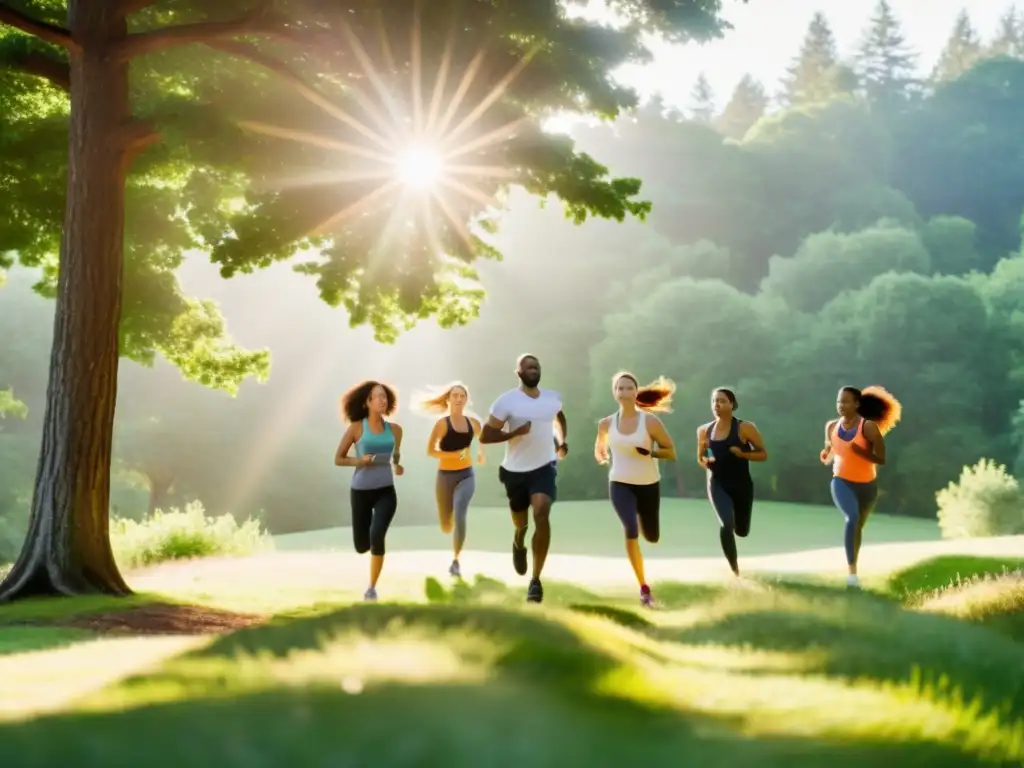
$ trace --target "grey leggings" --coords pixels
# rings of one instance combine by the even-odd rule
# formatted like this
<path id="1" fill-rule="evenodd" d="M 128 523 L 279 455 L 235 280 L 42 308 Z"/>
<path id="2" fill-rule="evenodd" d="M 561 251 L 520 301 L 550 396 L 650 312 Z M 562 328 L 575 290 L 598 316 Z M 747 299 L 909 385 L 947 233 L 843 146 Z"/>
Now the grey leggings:
<path id="1" fill-rule="evenodd" d="M 437 506 L 442 529 L 446 532 L 451 531 L 454 523 L 453 543 L 456 551 L 460 551 L 465 541 L 467 533 L 467 520 L 470 503 L 475 492 L 475 474 L 472 467 L 458 470 L 439 470 L 437 474 L 436 487 Z"/>
<path id="2" fill-rule="evenodd" d="M 831 493 L 835 505 L 845 517 L 844 544 L 849 565 L 855 565 L 859 554 L 864 526 L 877 501 L 878 491 L 876 482 L 859 483 L 833 477 L 831 484 Z"/>

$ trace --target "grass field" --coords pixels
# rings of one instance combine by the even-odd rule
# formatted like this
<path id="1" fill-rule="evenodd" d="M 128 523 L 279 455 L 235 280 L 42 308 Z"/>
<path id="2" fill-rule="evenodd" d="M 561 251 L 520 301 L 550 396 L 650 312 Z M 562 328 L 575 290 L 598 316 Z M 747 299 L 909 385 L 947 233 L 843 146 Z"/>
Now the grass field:
<path id="1" fill-rule="evenodd" d="M 741 555 L 772 555 L 789 552 L 830 548 L 842 545 L 843 520 L 834 507 L 789 504 L 773 502 L 757 502 L 750 537 L 741 543 Z M 553 547 L 561 554 L 599 556 L 618 556 L 623 550 L 621 524 L 606 501 L 558 502 L 552 511 Z M 646 546 L 646 556 L 650 558 L 708 557 L 720 554 L 717 519 L 706 500 L 684 499 L 663 499 L 661 515 L 661 542 L 656 546 Z M 470 510 L 468 546 L 477 551 L 506 553 L 510 547 L 511 523 L 507 507 L 475 507 Z M 869 523 L 866 536 L 873 542 L 905 542 L 938 541 L 941 535 L 935 521 L 877 514 Z M 351 549 L 351 532 L 347 527 L 275 537 L 277 549 L 285 551 Z M 393 526 L 388 536 L 388 546 L 395 550 L 421 550 L 446 548 L 446 538 L 436 525 L 426 526 Z"/>
<path id="2" fill-rule="evenodd" d="M 348 545 L 340 531 L 284 538 L 282 552 L 245 558 L 171 563 L 129 575 L 140 596 L 129 600 L 30 601 L 0 608 L 0 764 L 15 766 L 282 766 L 526 767 L 579 765 L 720 766 L 865 766 L 885 760 L 901 766 L 1021 765 L 1024 760 L 1024 577 L 1024 537 L 963 542 L 909 541 L 915 521 L 875 520 L 862 557 L 872 565 L 863 594 L 836 587 L 843 563 L 838 549 L 839 520 L 815 529 L 803 523 L 824 511 L 759 508 L 753 538 L 788 518 L 792 529 L 776 536 L 777 553 L 750 557 L 754 579 L 725 581 L 717 542 L 680 561 L 677 549 L 653 565 L 666 571 L 656 584 L 659 611 L 639 610 L 613 518 L 598 505 L 560 505 L 545 605 L 523 604 L 524 580 L 510 573 L 507 518 L 500 510 L 474 510 L 471 560 L 479 573 L 460 583 L 428 577 L 448 565 L 441 534 L 392 548 L 381 587 L 390 603 L 351 605 L 364 586 L 366 561 L 348 553 L 309 551 L 333 536 L 339 548 Z M 590 529 L 607 531 L 585 556 L 565 552 L 558 531 L 574 539 Z M 671 529 L 693 547 L 698 527 L 715 529 L 705 509 L 701 519 Z M 143 636 L 141 616 L 163 616 L 162 634 Z M 493 551 L 479 518 L 493 516 Z M 208 628 L 235 631 L 195 635 L 202 623 Z"/>

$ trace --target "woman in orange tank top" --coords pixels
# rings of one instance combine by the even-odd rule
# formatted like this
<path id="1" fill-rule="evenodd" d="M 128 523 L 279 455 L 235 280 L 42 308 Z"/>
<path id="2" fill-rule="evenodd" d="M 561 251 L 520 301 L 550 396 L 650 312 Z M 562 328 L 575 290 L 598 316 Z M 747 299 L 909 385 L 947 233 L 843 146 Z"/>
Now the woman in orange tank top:
<path id="1" fill-rule="evenodd" d="M 480 421 L 465 410 L 470 400 L 466 385 L 457 382 L 449 385 L 437 394 L 423 397 L 420 404 L 420 411 L 441 416 L 435 423 L 427 442 L 427 455 L 438 460 L 438 469 L 435 487 L 437 507 L 441 529 L 446 534 L 452 534 L 453 559 L 448 571 L 452 577 L 461 578 L 460 556 L 466 537 L 469 506 L 475 492 L 474 462 L 471 447 L 482 431 Z M 485 459 L 482 448 L 478 443 L 476 462 L 482 465 Z"/>
<path id="2" fill-rule="evenodd" d="M 901 415 L 901 404 L 882 387 L 871 387 L 861 390 L 848 385 L 839 390 L 837 401 L 838 419 L 830 420 L 825 426 L 825 445 L 820 455 L 821 463 L 834 465 L 831 492 L 834 503 L 845 518 L 845 532 L 844 539 L 848 568 L 847 585 L 854 588 L 859 587 L 857 565 L 864 526 L 877 501 L 877 468 L 886 462 L 886 448 L 883 436 L 895 426 Z"/>

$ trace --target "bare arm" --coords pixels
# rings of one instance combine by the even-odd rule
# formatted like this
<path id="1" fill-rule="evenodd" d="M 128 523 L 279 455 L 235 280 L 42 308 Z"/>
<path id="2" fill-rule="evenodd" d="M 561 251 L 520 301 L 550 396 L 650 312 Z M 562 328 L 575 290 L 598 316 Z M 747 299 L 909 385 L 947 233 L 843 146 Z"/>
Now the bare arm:
<path id="1" fill-rule="evenodd" d="M 366 459 L 352 458 L 347 456 L 352 447 L 361 435 L 361 424 L 354 423 L 349 425 L 342 437 L 336 452 L 335 461 L 336 466 L 356 466 L 367 463 Z"/>
<path id="2" fill-rule="evenodd" d="M 486 458 L 481 442 L 479 441 L 479 437 L 482 432 L 482 427 L 480 422 L 478 419 L 470 417 L 470 421 L 475 434 L 478 436 L 478 441 L 477 463 L 481 465 L 485 464 Z"/>
<path id="3" fill-rule="evenodd" d="M 708 440 L 707 431 L 708 425 L 703 425 L 697 429 L 697 447 L 696 456 L 698 464 L 703 468 L 707 468 L 708 464 L 707 454 L 708 448 Z"/>
<path id="4" fill-rule="evenodd" d="M 392 457 L 393 464 L 398 468 L 401 464 L 401 447 L 403 436 L 403 431 L 402 427 L 395 423 L 391 423 L 391 429 L 394 435 L 395 445 Z"/>
<path id="5" fill-rule="evenodd" d="M 506 420 L 502 420 L 491 414 L 488 418 L 488 422 L 484 425 L 480 435 L 480 440 L 481 444 L 493 444 L 506 442 L 512 438 L 521 436 L 526 434 L 530 431 L 531 423 L 527 422 L 521 426 L 514 430 L 505 431 Z"/>
<path id="6" fill-rule="evenodd" d="M 744 444 L 753 446 L 753 450 L 745 450 L 741 448 L 734 453 L 739 457 L 749 461 L 762 462 L 766 460 L 768 456 L 763 440 L 756 426 L 751 422 L 745 421 L 741 423 L 739 435 L 740 439 Z"/>
<path id="7" fill-rule="evenodd" d="M 427 455 L 434 458 L 440 458 L 446 454 L 438 449 L 439 442 L 443 436 L 446 425 L 446 419 L 439 419 L 434 425 L 428 438 L 427 447 Z"/>
<path id="8" fill-rule="evenodd" d="M 594 449 L 594 456 L 596 461 L 600 464 L 608 464 L 608 452 L 607 441 L 610 422 L 610 417 L 599 420 Z"/>
<path id="9" fill-rule="evenodd" d="M 877 465 L 884 465 L 886 461 L 886 451 L 884 439 L 876 423 L 872 421 L 865 420 L 863 423 L 862 433 L 869 444 L 869 449 L 865 449 L 851 441 L 851 450 L 861 457 Z"/>
<path id="10" fill-rule="evenodd" d="M 824 433 L 824 447 L 820 454 L 820 460 L 825 464 L 829 463 L 833 457 L 832 452 L 831 439 L 832 433 L 838 420 L 831 420 L 826 423 Z"/>
<path id="11" fill-rule="evenodd" d="M 656 459 L 671 461 L 675 461 L 677 457 L 675 446 L 662 421 L 649 413 L 644 421 L 646 421 L 648 433 L 657 447 L 652 453 L 652 457 Z"/>
<path id="12" fill-rule="evenodd" d="M 556 452 L 559 459 L 564 458 L 567 453 L 567 441 L 566 443 L 568 429 L 567 422 L 564 412 L 560 410 L 556 415 L 555 422 L 555 430 Z"/>

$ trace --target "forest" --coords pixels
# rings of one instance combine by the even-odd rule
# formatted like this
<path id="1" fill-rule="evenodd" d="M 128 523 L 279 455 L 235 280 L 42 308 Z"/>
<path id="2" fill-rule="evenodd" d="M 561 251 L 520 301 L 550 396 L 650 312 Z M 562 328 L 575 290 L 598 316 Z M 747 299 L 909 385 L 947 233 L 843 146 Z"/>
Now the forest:
<path id="1" fill-rule="evenodd" d="M 690 105 L 674 108 L 654 100 L 615 121 L 573 126 L 578 147 L 605 162 L 615 174 L 643 179 L 641 197 L 653 205 L 645 220 L 574 222 L 520 193 L 511 194 L 494 245 L 505 257 L 477 267 L 485 295 L 478 317 L 462 317 L 449 330 L 420 325 L 380 344 L 366 328 L 351 329 L 343 311 L 320 304 L 311 281 L 282 265 L 221 283 L 207 256 L 160 217 L 168 202 L 158 184 L 130 184 L 127 252 L 146 255 L 126 262 L 112 512 L 133 517 L 198 498 L 213 512 L 259 516 L 274 533 L 345 524 L 345 482 L 330 460 L 339 436 L 336 397 L 360 377 L 391 378 L 403 395 L 456 378 L 469 384 L 478 412 L 513 381 L 515 355 L 529 350 L 544 363 L 544 384 L 564 393 L 572 450 L 560 469 L 559 499 L 601 498 L 607 492 L 590 450 L 596 421 L 613 409 L 609 378 L 623 368 L 646 380 L 668 375 L 679 385 L 673 412 L 664 418 L 683 459 L 665 473 L 664 492 L 689 497 L 703 494 L 702 472 L 691 458 L 695 428 L 708 419 L 711 388 L 730 385 L 738 394 L 741 416 L 757 423 L 771 458 L 754 470 L 760 498 L 816 503 L 828 501 L 828 482 L 817 456 L 838 386 L 882 384 L 903 401 L 904 420 L 889 438 L 889 460 L 880 475 L 882 513 L 934 518 L 935 496 L 967 466 L 987 457 L 1024 476 L 1024 254 L 1021 249 L 1024 157 L 1024 21 L 1010 8 L 996 34 L 980 34 L 964 11 L 938 61 L 927 67 L 905 43 L 904 23 L 880 0 L 854 56 L 840 57 L 826 16 L 814 15 L 784 83 L 766 84 L 746 75 L 722 108 L 697 72 Z M 0 189 L 18 203 L 0 207 L 0 258 L 6 251 L 7 282 L 0 295 L 0 563 L 15 556 L 24 534 L 39 449 L 53 318 L 52 302 L 61 195 L 37 173 L 62 143 L 18 131 L 29 87 L 0 71 Z M 433 521 L 431 464 L 411 457 L 399 525 Z M 430 426 L 404 403 L 399 417 L 415 445 L 425 440 Z M 214 299 L 192 300 L 168 282 L 175 273 Z M 497 479 L 487 470 L 478 503 L 499 503 Z M 225 323 L 236 330 L 237 343 L 225 341 Z"/>

